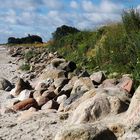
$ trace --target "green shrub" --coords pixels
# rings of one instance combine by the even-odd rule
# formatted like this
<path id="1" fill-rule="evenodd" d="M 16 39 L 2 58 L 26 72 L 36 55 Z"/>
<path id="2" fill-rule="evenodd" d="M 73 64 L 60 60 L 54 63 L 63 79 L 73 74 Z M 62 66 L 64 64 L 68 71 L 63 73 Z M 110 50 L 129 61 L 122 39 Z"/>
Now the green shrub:
<path id="1" fill-rule="evenodd" d="M 26 71 L 30 70 L 30 65 L 27 63 L 23 64 L 20 66 L 20 68 L 22 71 Z"/>
<path id="2" fill-rule="evenodd" d="M 37 54 L 35 51 L 31 50 L 30 50 L 24 54 L 24 57 L 26 61 L 28 61 L 32 58 L 36 56 Z"/>

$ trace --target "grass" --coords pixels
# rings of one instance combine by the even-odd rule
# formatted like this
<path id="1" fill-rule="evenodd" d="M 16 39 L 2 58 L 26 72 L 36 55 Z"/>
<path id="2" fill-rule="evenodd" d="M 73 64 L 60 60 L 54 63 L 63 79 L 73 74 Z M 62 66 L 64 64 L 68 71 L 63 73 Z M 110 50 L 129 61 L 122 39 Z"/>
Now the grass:
<path id="1" fill-rule="evenodd" d="M 30 69 L 30 64 L 26 63 L 24 65 L 23 63 L 20 67 L 21 70 L 24 71 L 29 71 Z"/>
<path id="2" fill-rule="evenodd" d="M 137 10 L 133 9 L 132 9 L 128 11 L 124 11 L 122 15 L 122 22 L 118 23 L 110 24 L 100 28 L 93 31 L 81 31 L 77 33 L 73 34 L 70 34 L 60 38 L 60 39 L 56 41 L 54 40 L 55 43 L 51 43 L 48 47 L 50 51 L 57 51 L 66 58 L 66 59 L 71 60 L 76 62 L 79 68 L 83 68 L 89 71 L 90 72 L 101 70 L 107 71 L 108 75 L 113 76 L 113 73 L 117 73 L 117 77 L 127 73 L 132 75 L 137 86 L 140 82 L 140 14 Z"/>

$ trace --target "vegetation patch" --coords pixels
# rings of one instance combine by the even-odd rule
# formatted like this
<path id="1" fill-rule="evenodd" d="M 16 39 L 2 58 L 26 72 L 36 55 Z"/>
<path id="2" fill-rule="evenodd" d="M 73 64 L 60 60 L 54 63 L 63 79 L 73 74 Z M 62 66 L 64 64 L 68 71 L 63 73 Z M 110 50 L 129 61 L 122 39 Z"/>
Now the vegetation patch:
<path id="1" fill-rule="evenodd" d="M 24 65 L 23 63 L 20 67 L 20 68 L 22 71 L 26 71 L 30 70 L 30 64 L 26 63 Z"/>
<path id="2" fill-rule="evenodd" d="M 56 30 L 53 34 L 56 36 L 52 39 L 54 43 L 51 43 L 48 47 L 50 51 L 57 51 L 67 59 L 72 60 L 76 62 L 79 68 L 83 68 L 91 72 L 99 70 L 107 71 L 108 75 L 112 75 L 115 71 L 118 75 L 122 75 L 126 73 L 132 75 L 136 83 L 136 85 L 138 85 L 140 81 L 140 13 L 135 9 L 129 9 L 131 10 L 124 11 L 122 15 L 122 22 L 118 23 L 111 24 L 101 27 L 98 29 L 91 31 L 84 31 L 70 32 L 68 33 L 69 29 L 65 30 L 65 28 L 61 27 L 60 27 L 56 29 L 61 29 L 63 28 L 63 33 L 66 32 L 66 34 L 62 34 L 62 36 L 60 36 L 62 32 L 60 31 L 62 30 Z"/>

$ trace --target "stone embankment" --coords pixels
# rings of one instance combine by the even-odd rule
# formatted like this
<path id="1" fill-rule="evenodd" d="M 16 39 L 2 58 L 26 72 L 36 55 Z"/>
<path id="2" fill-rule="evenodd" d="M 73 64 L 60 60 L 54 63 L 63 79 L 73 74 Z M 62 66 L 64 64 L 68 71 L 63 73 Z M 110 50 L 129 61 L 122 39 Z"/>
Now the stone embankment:
<path id="1" fill-rule="evenodd" d="M 77 70 L 75 62 L 67 61 L 55 52 L 56 53 L 49 53 L 46 49 L 40 48 L 33 48 L 13 47 L 8 49 L 10 61 L 4 62 L 4 66 L 8 65 L 9 68 L 12 63 L 12 69 L 14 69 L 14 74 L 7 77 L 2 74 L 0 78 L 0 87 L 1 91 L 0 98 L 0 104 L 0 139 L 31 139 L 54 140 L 121 140 L 125 140 L 140 139 L 140 126 L 139 128 L 140 120 L 140 88 L 139 86 L 135 92 L 134 89 L 133 80 L 129 74 L 126 74 L 119 78 L 108 79 L 103 71 L 94 72 L 91 74 L 84 70 Z M 30 70 L 26 72 L 21 72 L 18 67 L 25 61 L 30 65 Z M 37 52 L 36 55 L 32 55 L 30 59 L 24 61 L 25 54 L 31 50 Z M 0 63 L 7 58 L 3 57 Z M 0 69 L 3 69 L 2 64 Z M 13 68 L 14 64 L 16 67 Z"/>

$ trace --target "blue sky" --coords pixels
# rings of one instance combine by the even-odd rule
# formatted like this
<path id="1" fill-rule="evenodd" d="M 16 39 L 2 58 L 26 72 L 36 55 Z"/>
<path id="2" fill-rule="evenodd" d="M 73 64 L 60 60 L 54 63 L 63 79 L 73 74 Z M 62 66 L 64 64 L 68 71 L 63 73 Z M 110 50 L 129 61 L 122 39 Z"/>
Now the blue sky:
<path id="1" fill-rule="evenodd" d="M 64 24 L 75 27 L 82 30 L 87 29 L 92 29 L 96 27 L 101 26 L 110 22 L 114 22 L 122 20 L 121 19 L 121 13 L 122 9 L 124 9 L 134 7 L 140 9 L 140 0 L 0 0 L 0 43 L 7 42 L 7 38 L 11 36 L 20 37 L 26 36 L 28 34 L 36 34 L 41 36 L 44 40 L 44 41 L 48 40 L 51 36 L 51 33 L 54 32 L 57 27 L 62 25 Z"/>

